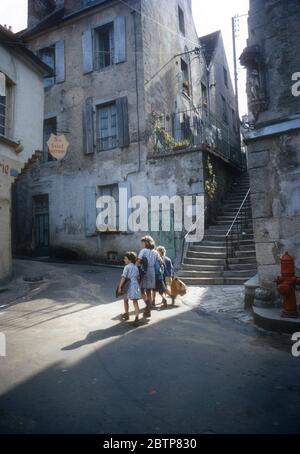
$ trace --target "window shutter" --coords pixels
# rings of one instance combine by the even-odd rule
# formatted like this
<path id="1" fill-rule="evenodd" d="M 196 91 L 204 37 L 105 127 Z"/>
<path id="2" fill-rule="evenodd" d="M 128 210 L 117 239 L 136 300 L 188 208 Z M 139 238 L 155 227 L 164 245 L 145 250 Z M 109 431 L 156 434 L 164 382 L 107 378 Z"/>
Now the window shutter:
<path id="1" fill-rule="evenodd" d="M 97 230 L 96 225 L 97 212 L 96 209 L 96 188 L 94 187 L 86 187 L 84 192 L 85 196 L 85 232 L 87 237 L 90 237 L 95 235 Z"/>
<path id="2" fill-rule="evenodd" d="M 64 40 L 61 40 L 55 43 L 55 63 L 56 79 L 56 83 L 61 83 L 65 81 L 65 45 Z"/>
<path id="3" fill-rule="evenodd" d="M 114 21 L 114 44 L 115 48 L 114 63 L 116 64 L 121 63 L 126 61 L 126 22 L 125 17 L 121 16 L 118 16 Z"/>
<path id="4" fill-rule="evenodd" d="M 94 115 L 93 102 L 93 98 L 88 98 L 85 103 L 83 107 L 83 145 L 84 153 L 86 154 L 90 154 L 94 153 L 95 150 L 94 145 Z"/>
<path id="5" fill-rule="evenodd" d="M 92 30 L 90 27 L 89 29 L 82 33 L 82 41 L 83 63 L 83 73 L 86 74 L 92 72 L 94 68 L 93 61 L 93 45 Z"/>
<path id="6" fill-rule="evenodd" d="M 117 113 L 118 135 L 118 144 L 120 148 L 129 146 L 130 142 L 129 134 L 129 130 L 128 107 L 128 102 L 127 97 L 122 97 L 117 99 L 116 103 L 117 109 Z"/>

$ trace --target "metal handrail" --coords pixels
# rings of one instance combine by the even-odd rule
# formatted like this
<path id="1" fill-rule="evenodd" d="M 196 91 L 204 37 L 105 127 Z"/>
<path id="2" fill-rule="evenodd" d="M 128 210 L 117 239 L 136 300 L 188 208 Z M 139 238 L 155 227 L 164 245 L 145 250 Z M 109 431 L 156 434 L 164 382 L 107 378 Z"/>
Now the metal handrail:
<path id="1" fill-rule="evenodd" d="M 185 250 L 186 240 L 188 236 L 189 235 L 194 231 L 196 227 L 195 227 L 203 216 L 205 216 L 205 214 L 208 208 L 208 206 L 206 206 L 204 210 L 204 213 L 197 218 L 196 222 L 192 228 L 187 232 L 183 239 L 182 249 L 181 260 L 181 266 L 183 262 L 183 258 Z"/>
<path id="2" fill-rule="evenodd" d="M 234 249 L 233 244 L 233 230 L 236 226 L 237 241 L 234 242 L 237 243 L 237 246 L 239 249 L 240 243 L 241 232 L 243 225 L 246 225 L 250 217 L 250 214 L 247 218 L 247 214 L 245 211 L 244 219 L 242 218 L 241 220 L 241 215 L 243 215 L 242 211 L 245 206 L 247 200 L 248 200 L 250 193 L 251 190 L 249 189 L 231 225 L 225 237 L 226 245 L 226 265 L 228 266 L 229 262 L 229 258 L 233 256 Z M 230 240 L 230 248 L 229 245 L 229 238 Z M 240 229 L 238 228 L 241 227 Z M 243 223 L 244 220 L 244 224 Z"/>
<path id="3" fill-rule="evenodd" d="M 226 238 L 230 234 L 233 227 L 236 222 L 237 219 L 242 209 L 245 204 L 245 203 L 248 198 L 250 193 L 250 189 L 249 189 L 239 209 L 236 216 L 233 221 L 231 226 L 226 235 Z"/>

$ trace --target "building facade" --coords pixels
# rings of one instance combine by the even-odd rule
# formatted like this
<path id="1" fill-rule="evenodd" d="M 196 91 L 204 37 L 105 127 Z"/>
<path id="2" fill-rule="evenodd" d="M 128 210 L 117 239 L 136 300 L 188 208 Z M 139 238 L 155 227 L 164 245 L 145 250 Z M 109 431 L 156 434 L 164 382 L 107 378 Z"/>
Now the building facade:
<path id="1" fill-rule="evenodd" d="M 207 69 L 193 20 L 190 0 L 166 0 L 162 12 L 156 0 L 100 1 L 83 1 L 69 0 L 54 2 L 28 0 L 28 29 L 20 36 L 42 60 L 52 67 L 54 76 L 45 79 L 44 148 L 44 163 L 37 163 L 18 184 L 16 199 L 19 212 L 33 213 L 25 227 L 17 220 L 18 253 L 51 254 L 113 261 L 128 249 L 136 250 L 142 232 L 151 233 L 157 241 L 165 244 L 172 258 L 179 257 L 184 233 L 174 231 L 175 216 L 170 220 L 170 231 L 152 229 L 150 216 L 144 218 L 140 232 L 134 232 L 117 217 L 114 225 L 95 227 L 100 209 L 95 205 L 100 196 L 112 196 L 116 201 L 117 212 L 128 212 L 128 208 L 120 196 L 120 189 L 127 190 L 127 199 L 141 195 L 149 200 L 150 196 L 198 196 L 205 199 L 205 149 L 210 142 L 211 151 L 216 148 L 213 142 L 219 132 L 210 127 L 211 121 L 202 113 L 206 103 L 201 85 L 208 87 Z M 54 161 L 49 154 L 46 144 L 50 134 L 64 132 L 70 144 L 68 153 L 62 161 Z M 230 180 L 239 165 L 238 156 L 236 166 L 220 167 Z M 216 153 L 215 159 L 223 163 L 224 155 Z M 224 136 L 228 134 L 229 125 L 224 125 Z"/>
<path id="2" fill-rule="evenodd" d="M 0 26 L 0 148 L 0 273 L 0 282 L 9 278 L 12 270 L 11 231 L 11 201 L 12 185 L 24 166 L 32 157 L 35 152 L 42 149 L 44 96 L 43 81 L 43 76 L 49 69 L 33 54 L 23 46 L 12 32 Z"/>
<path id="3" fill-rule="evenodd" d="M 251 186 L 251 195 L 257 258 L 259 275 L 259 284 L 263 291 L 258 291 L 258 304 L 272 304 L 276 294 L 274 280 L 280 271 L 280 257 L 286 250 L 295 258 L 298 275 L 300 270 L 300 104 L 299 78 L 300 58 L 298 42 L 295 38 L 300 20 L 300 7 L 298 1 L 250 0 L 249 27 L 248 45 L 241 57 L 241 62 L 248 70 L 248 78 L 247 89 L 250 115 L 248 128 L 245 132 L 246 142 L 248 146 L 249 167 Z"/>

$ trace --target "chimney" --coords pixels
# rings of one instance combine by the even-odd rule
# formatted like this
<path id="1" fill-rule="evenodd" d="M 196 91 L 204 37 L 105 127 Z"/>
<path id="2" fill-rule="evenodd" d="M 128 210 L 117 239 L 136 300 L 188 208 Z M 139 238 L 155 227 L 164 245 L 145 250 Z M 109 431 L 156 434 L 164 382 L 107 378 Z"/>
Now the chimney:
<path id="1" fill-rule="evenodd" d="M 42 19 L 48 15 L 53 11 L 56 9 L 57 3 L 55 0 L 28 0 L 28 28 L 31 28 L 39 23 Z M 57 2 L 61 4 L 60 0 Z"/>

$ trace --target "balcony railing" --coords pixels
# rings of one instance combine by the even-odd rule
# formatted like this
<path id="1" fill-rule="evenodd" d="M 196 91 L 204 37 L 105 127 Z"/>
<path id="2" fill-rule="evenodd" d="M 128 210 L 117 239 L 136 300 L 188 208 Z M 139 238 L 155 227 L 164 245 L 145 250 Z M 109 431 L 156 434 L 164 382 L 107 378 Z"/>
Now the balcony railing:
<path id="1" fill-rule="evenodd" d="M 156 153 L 188 149 L 203 149 L 210 150 L 229 162 L 241 168 L 245 167 L 245 159 L 241 151 L 241 147 L 238 132 L 232 127 L 226 126 L 212 115 L 199 108 L 170 115 L 152 113 L 154 152 Z"/>

